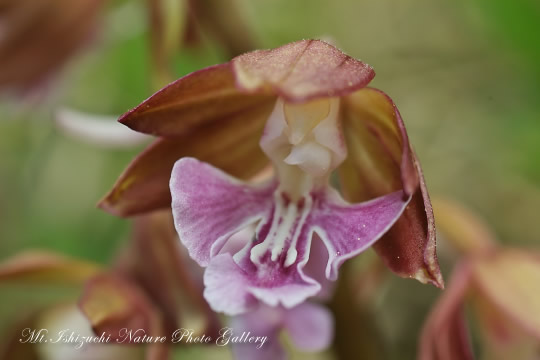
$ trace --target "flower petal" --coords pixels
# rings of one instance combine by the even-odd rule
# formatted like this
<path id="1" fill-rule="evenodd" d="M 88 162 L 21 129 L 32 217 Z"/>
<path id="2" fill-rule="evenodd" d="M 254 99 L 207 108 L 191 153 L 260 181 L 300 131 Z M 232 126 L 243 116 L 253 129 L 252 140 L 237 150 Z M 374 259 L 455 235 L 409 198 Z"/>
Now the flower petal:
<path id="1" fill-rule="evenodd" d="M 336 191 L 329 189 L 319 202 L 319 206 L 314 210 L 310 222 L 326 246 L 329 254 L 326 275 L 330 280 L 336 280 L 339 266 L 346 260 L 357 255 L 375 243 L 396 221 L 400 216 L 409 202 L 409 198 L 404 198 L 403 192 L 399 191 L 367 202 L 351 205 L 344 202 Z"/>
<path id="2" fill-rule="evenodd" d="M 540 299 L 538 295 L 540 291 L 540 255 L 536 253 L 530 253 L 513 250 L 507 250 L 495 254 L 475 263 L 474 272 L 474 279 L 479 291 L 502 313 L 506 315 L 507 319 L 538 340 L 540 340 Z"/>
<path id="3" fill-rule="evenodd" d="M 303 102 L 317 98 L 339 96 L 346 95 L 367 85 L 376 74 L 370 66 L 343 53 L 331 45 L 319 40 L 302 40 L 269 50 L 259 50 L 238 56 L 231 61 L 236 81 L 236 86 L 243 92 L 258 94 L 276 94 L 290 102 Z"/>
<path id="4" fill-rule="evenodd" d="M 259 147 L 258 141 L 264 127 L 267 115 L 263 106 L 225 118 L 223 122 L 201 127 L 184 136 L 173 139 L 160 139 L 152 144 L 132 162 L 117 181 L 113 188 L 98 205 L 110 213 L 121 216 L 129 216 L 157 209 L 169 207 L 171 203 L 169 181 L 174 163 L 180 158 L 186 156 L 193 156 L 210 163 L 237 177 L 245 179 L 250 178 L 262 170 L 268 161 Z"/>
<path id="5" fill-rule="evenodd" d="M 276 185 L 272 183 L 257 188 L 246 185 L 215 168 L 209 165 L 192 158 L 183 158 L 176 163 L 173 169 L 170 185 L 171 189 L 173 214 L 176 228 L 181 240 L 188 250 L 191 257 L 202 266 L 207 266 L 211 257 L 216 256 L 225 243 L 233 234 L 263 218 L 272 207 L 273 193 Z"/>
<path id="6" fill-rule="evenodd" d="M 233 114 L 255 107 L 262 106 L 269 102 L 275 102 L 274 97 L 264 96 L 252 96 L 241 93 L 235 86 L 230 64 L 225 63 L 200 70 L 190 74 L 168 85 L 153 95 L 135 108 L 124 114 L 119 121 L 134 130 L 144 133 L 168 137 L 187 135 L 197 127 L 214 122 L 222 122 L 228 119 Z"/>
<path id="7" fill-rule="evenodd" d="M 288 332 L 295 346 L 304 351 L 315 352 L 324 350 L 331 344 L 334 331 L 334 326 L 332 314 L 324 306 L 313 303 L 306 302 L 294 308 L 288 310 L 283 319 L 285 328 Z"/>
<path id="8" fill-rule="evenodd" d="M 423 328 L 420 339 L 419 348 L 419 360 L 450 360 L 457 359 L 470 360 L 474 359 L 465 320 L 464 305 L 465 295 L 469 288 L 471 271 L 468 263 L 464 262 L 457 265 L 449 287 L 443 294 L 438 301 L 431 312 Z"/>

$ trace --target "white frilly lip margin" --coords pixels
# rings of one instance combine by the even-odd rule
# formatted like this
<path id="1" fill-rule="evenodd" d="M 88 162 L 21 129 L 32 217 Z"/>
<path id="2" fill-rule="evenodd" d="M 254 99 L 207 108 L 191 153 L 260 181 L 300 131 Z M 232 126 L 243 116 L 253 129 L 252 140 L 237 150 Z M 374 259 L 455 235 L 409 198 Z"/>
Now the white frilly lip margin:
<path id="1" fill-rule="evenodd" d="M 58 129 L 67 136 L 98 147 L 114 149 L 127 148 L 131 148 L 149 142 L 152 138 L 151 136 L 134 131 L 123 125 L 117 122 L 118 116 L 86 113 L 65 107 L 61 107 L 55 111 L 54 117 Z"/>

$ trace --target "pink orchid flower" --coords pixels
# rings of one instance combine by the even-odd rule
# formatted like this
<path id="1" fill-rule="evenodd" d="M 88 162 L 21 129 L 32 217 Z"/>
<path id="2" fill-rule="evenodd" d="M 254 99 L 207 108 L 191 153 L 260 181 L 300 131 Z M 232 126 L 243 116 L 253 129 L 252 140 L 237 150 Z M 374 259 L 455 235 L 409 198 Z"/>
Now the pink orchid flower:
<path id="1" fill-rule="evenodd" d="M 172 83 L 123 116 L 119 121 L 138 131 L 161 137 L 134 161 L 99 206 L 117 215 L 128 216 L 170 206 L 171 199 L 176 228 L 191 257 L 207 268 L 205 276 L 205 296 L 215 310 L 231 314 L 243 313 L 253 307 L 259 300 L 271 306 L 281 305 L 291 308 L 321 291 L 321 280 L 305 272 L 313 241 L 322 241 L 327 251 L 326 261 L 314 259 L 327 279 L 335 280 L 340 264 L 373 245 L 389 267 L 401 276 L 410 277 L 442 287 L 442 280 L 436 259 L 434 226 L 431 207 L 419 164 L 409 144 L 404 125 L 395 105 L 383 92 L 366 86 L 374 76 L 373 68 L 363 62 L 353 59 L 327 43 L 316 40 L 303 40 L 274 49 L 251 52 L 234 58 L 231 62 L 201 70 Z M 256 225 L 255 236 L 234 254 L 220 252 L 230 236 L 251 225 Z M 253 184 L 240 181 L 253 177 L 269 163 L 273 164 L 275 176 L 269 181 Z M 338 175 L 341 193 L 329 185 L 334 169 Z"/>
<path id="2" fill-rule="evenodd" d="M 455 267 L 449 286 L 435 305 L 425 323 L 420 339 L 418 360 L 483 359 L 503 360 L 507 359 L 526 360 L 537 359 L 540 354 L 540 305 L 538 294 L 540 294 L 540 252 L 506 248 L 497 245 L 494 234 L 476 215 L 459 205 L 447 200 L 437 199 L 435 209 L 440 221 L 440 231 L 464 255 Z M 479 347 L 473 351 L 471 333 L 477 335 Z M 477 326 L 468 326 L 473 322 Z M 466 307 L 471 310 L 466 312 Z"/>

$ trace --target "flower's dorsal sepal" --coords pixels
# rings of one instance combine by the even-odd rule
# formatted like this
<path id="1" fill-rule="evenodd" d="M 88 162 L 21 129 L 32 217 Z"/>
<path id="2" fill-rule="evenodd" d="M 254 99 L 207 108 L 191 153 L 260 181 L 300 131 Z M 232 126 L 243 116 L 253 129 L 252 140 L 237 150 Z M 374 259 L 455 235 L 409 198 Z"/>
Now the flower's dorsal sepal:
<path id="1" fill-rule="evenodd" d="M 277 95 L 289 102 L 304 102 L 313 99 L 345 95 L 366 86 L 373 78 L 375 74 L 371 66 L 347 55 L 336 48 L 320 40 L 302 40 L 270 50 L 259 50 L 238 56 L 231 61 L 236 81 L 236 87 L 245 92 Z"/>
<path id="2" fill-rule="evenodd" d="M 281 305 L 290 308 L 317 294 L 321 289 L 319 282 L 305 274 L 303 269 L 308 261 L 314 232 L 320 235 L 329 253 L 329 262 L 325 265 L 328 277 L 335 279 L 339 265 L 346 259 L 355 255 L 371 245 L 398 219 L 408 202 L 401 191 L 362 204 L 352 205 L 345 203 L 335 191 L 326 187 L 314 189 L 293 199 L 273 182 L 257 187 L 247 185 L 226 175 L 219 170 L 193 159 L 181 159 L 174 167 L 171 182 L 175 223 L 181 239 L 194 259 L 204 266 L 208 265 L 205 275 L 205 296 L 214 310 L 232 315 L 242 313 L 252 308 L 258 299 L 271 306 Z M 256 235 L 251 241 L 247 241 L 243 249 L 235 254 L 219 253 L 230 236 L 253 223 L 257 223 Z"/>

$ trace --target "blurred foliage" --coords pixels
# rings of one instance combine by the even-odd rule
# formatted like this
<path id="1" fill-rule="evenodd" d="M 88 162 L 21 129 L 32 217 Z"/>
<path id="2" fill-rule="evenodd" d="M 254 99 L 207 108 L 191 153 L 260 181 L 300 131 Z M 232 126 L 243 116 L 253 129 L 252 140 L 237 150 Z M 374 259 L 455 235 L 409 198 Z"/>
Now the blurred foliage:
<path id="1" fill-rule="evenodd" d="M 402 1 L 314 0 L 237 0 L 260 48 L 269 48 L 302 38 L 326 38 L 348 53 L 372 65 L 377 73 L 373 86 L 381 88 L 395 100 L 408 127 L 409 136 L 421 160 L 430 192 L 454 197 L 485 216 L 503 241 L 512 246 L 538 245 L 540 192 L 540 3 L 534 0 L 496 1 L 481 0 L 454 2 L 427 0 Z M 0 104 L 0 257 L 5 258 L 25 248 L 45 248 L 103 263 L 107 262 L 128 235 L 130 221 L 113 217 L 95 208 L 95 204 L 107 191 L 126 164 L 141 149 L 123 150 L 102 149 L 67 138 L 56 129 L 53 121 L 55 109 L 61 105 L 99 114 L 120 114 L 136 105 L 152 93 L 150 74 L 149 38 L 145 7 L 139 2 L 124 0 L 111 3 L 100 26 L 98 38 L 47 87 L 48 94 L 40 99 L 4 97 Z M 392 277 L 380 294 L 377 309 L 378 327 L 388 335 L 386 359 L 412 358 L 416 348 L 417 334 L 438 291 L 415 282 Z M 174 60 L 177 77 L 200 68 L 228 60 L 221 45 L 202 33 L 202 44 L 194 48 L 181 48 Z M 7 309 L 24 302 L 24 292 L 0 287 L 1 309 Z M 439 249 L 446 275 L 451 263 L 442 243 Z"/>

